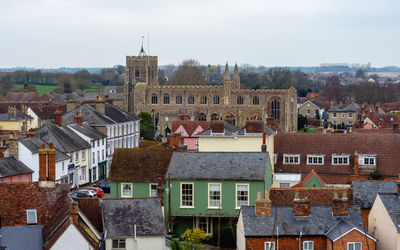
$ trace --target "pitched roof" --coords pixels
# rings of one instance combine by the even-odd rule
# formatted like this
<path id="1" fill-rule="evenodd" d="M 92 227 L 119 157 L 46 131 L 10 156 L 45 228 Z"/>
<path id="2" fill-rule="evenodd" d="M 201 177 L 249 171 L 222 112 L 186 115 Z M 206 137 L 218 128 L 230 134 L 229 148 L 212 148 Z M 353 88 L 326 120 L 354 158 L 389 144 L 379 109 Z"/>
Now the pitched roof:
<path id="1" fill-rule="evenodd" d="M 42 140 L 48 143 L 53 142 L 55 148 L 65 153 L 67 153 L 88 148 L 90 148 L 90 144 L 83 139 L 69 128 L 66 126 L 60 127 L 57 125 L 52 123 L 48 123 L 43 126 L 38 130 L 36 132 L 36 136 Z"/>
<path id="2" fill-rule="evenodd" d="M 38 182 L 32 183 L 0 183 L 0 212 L 2 219 L 2 227 L 17 226 L 26 226 L 27 224 L 26 209 L 37 209 L 37 225 L 43 225 L 43 237 L 48 238 L 51 234 L 70 212 L 71 199 L 68 196 L 70 190 L 68 184 L 56 184 L 55 188 L 40 188 Z"/>
<path id="3" fill-rule="evenodd" d="M 54 105 L 44 105 L 40 107 L 38 106 L 33 106 L 31 105 L 30 107 L 33 112 L 41 119 L 43 120 L 54 119 L 54 114 L 56 110 L 57 107 Z M 66 105 L 62 105 L 61 107 L 64 113 L 66 110 Z"/>
<path id="4" fill-rule="evenodd" d="M 311 100 L 308 100 L 300 105 L 303 106 L 304 105 L 308 102 L 315 106 L 319 109 L 323 109 L 324 107 L 322 105 L 315 101 Z"/>
<path id="5" fill-rule="evenodd" d="M 398 176 L 398 169 L 397 162 L 400 162 L 400 134 L 369 135 L 353 134 L 300 134 L 278 133 L 274 138 L 274 153 L 278 154 L 277 162 L 274 166 L 276 173 L 297 173 L 308 174 L 313 167 L 315 170 L 326 183 L 333 183 L 326 179 L 326 176 L 333 175 L 345 177 L 354 174 L 353 168 L 354 164 L 354 156 L 356 153 L 361 154 L 376 154 L 377 163 L 377 167 L 383 176 Z M 349 165 L 338 166 L 332 165 L 332 154 L 343 155 L 350 155 L 350 160 Z M 306 165 L 307 154 L 325 155 L 324 165 Z M 283 154 L 301 154 L 300 164 L 293 165 L 283 164 Z M 337 179 L 338 183 L 347 183 Z M 364 174 L 369 176 L 369 172 Z"/>
<path id="6" fill-rule="evenodd" d="M 334 190 L 338 190 L 333 188 L 327 187 L 329 188 L 311 188 L 305 187 L 307 188 L 301 187 L 303 188 L 271 188 L 269 193 L 270 199 L 274 205 L 279 206 L 285 206 L 292 205 L 295 195 L 296 189 L 299 193 L 299 197 L 307 197 L 311 205 L 331 205 L 334 197 Z M 349 202 L 349 204 L 353 204 L 353 194 L 352 189 L 348 188 L 347 191 L 347 195 Z M 343 192 L 339 192 L 339 196 L 340 198 Z"/>
<path id="7" fill-rule="evenodd" d="M 240 136 L 262 136 L 262 132 L 266 132 L 267 135 L 272 135 L 276 134 L 276 132 L 270 128 L 266 126 L 265 126 L 263 121 L 253 120 L 248 120 L 250 121 L 246 121 L 246 123 L 244 127 L 237 132 L 237 135 Z"/>
<path id="8" fill-rule="evenodd" d="M 352 103 L 346 106 L 338 106 L 330 109 L 329 112 L 356 112 L 360 109 L 359 105 L 355 104 L 356 103 Z"/>
<path id="9" fill-rule="evenodd" d="M 183 127 L 189 135 L 190 136 L 192 136 L 196 129 L 200 126 L 203 128 L 203 132 L 204 130 L 208 130 L 210 128 L 211 124 L 210 122 L 202 121 L 196 121 L 180 120 L 176 120 L 172 122 L 172 132 L 175 133 L 177 129 L 181 126 L 183 126 Z"/>
<path id="10" fill-rule="evenodd" d="M 100 131 L 86 124 L 84 124 L 81 126 L 78 124 L 67 125 L 73 129 L 94 140 L 106 138 L 107 136 Z"/>
<path id="11" fill-rule="evenodd" d="M 392 220 L 393 223 L 397 229 L 398 232 L 400 232 L 400 201 L 397 193 L 387 194 L 389 193 L 379 193 L 379 196 L 387 211 Z"/>
<path id="12" fill-rule="evenodd" d="M 1 234 L 0 243 L 0 247 L 7 247 L 4 249 L 25 249 L 38 250 L 42 250 L 43 239 L 42 232 L 43 226 L 29 225 L 30 226 L 6 227 L 0 228 L 0 236 Z"/>
<path id="13" fill-rule="evenodd" d="M 32 138 L 28 137 L 26 138 L 21 139 L 18 141 L 26 147 L 26 148 L 34 154 L 38 153 L 40 148 L 41 148 L 41 142 L 43 141 L 36 137 Z M 59 150 L 56 149 L 56 162 L 63 161 L 69 159 L 70 157 Z M 45 143 L 47 148 L 48 147 L 49 147 L 48 143 Z"/>
<path id="14" fill-rule="evenodd" d="M 397 183 L 393 181 L 352 181 L 353 195 L 354 203 L 360 204 L 362 208 L 371 208 L 373 204 L 378 193 L 397 193 Z"/>
<path id="15" fill-rule="evenodd" d="M 100 112 L 95 109 L 95 104 L 86 104 L 79 107 L 71 111 L 64 114 L 63 117 L 63 124 L 73 124 L 75 120 L 75 115 L 77 111 L 82 111 L 83 122 L 85 122 L 91 126 L 103 126 L 111 124 L 115 124 L 140 120 L 137 116 L 129 114 L 126 112 L 121 110 L 115 106 L 109 103 L 105 103 L 105 114 Z"/>
<path id="16" fill-rule="evenodd" d="M 302 181 L 293 186 L 294 187 L 303 187 L 307 186 L 307 185 L 312 178 L 315 177 L 318 181 L 323 187 L 326 187 L 326 185 L 324 181 L 321 178 L 315 171 L 316 170 L 312 169 L 309 174 L 308 174 L 304 177 Z"/>
<path id="17" fill-rule="evenodd" d="M 337 223 L 326 233 L 326 235 L 330 240 L 334 242 L 339 239 L 343 236 L 350 232 L 354 230 L 358 230 L 359 232 L 376 241 L 377 240 L 367 234 L 367 232 L 365 228 L 362 232 L 362 228 L 358 227 L 356 227 L 348 222 L 348 221 L 342 219 Z"/>
<path id="18" fill-rule="evenodd" d="M 271 211 L 271 216 L 265 217 L 259 217 L 255 216 L 255 210 L 254 206 L 242 206 L 241 211 L 243 222 L 245 236 L 276 236 L 276 227 L 279 227 L 279 236 L 299 236 L 301 231 L 303 236 L 320 235 L 324 235 L 341 220 L 343 220 L 358 228 L 362 231 L 365 231 L 360 209 L 358 205 L 349 205 L 349 216 L 336 216 L 332 214 L 332 207 L 329 205 L 310 205 L 311 216 L 307 217 L 297 218 L 293 215 L 293 206 L 274 206 L 273 204 Z"/>
<path id="19" fill-rule="evenodd" d="M 371 112 L 366 115 L 377 127 L 382 128 L 393 128 L 393 125 L 397 123 L 398 124 L 400 120 L 400 114 L 387 114 L 383 115 L 373 112 Z"/>
<path id="20" fill-rule="evenodd" d="M 164 178 L 169 166 L 172 154 L 172 149 L 166 149 L 165 147 L 157 146 L 146 148 L 122 149 L 115 149 L 108 179 L 114 181 L 131 181 L 156 182 L 160 176 L 163 180 Z"/>
<path id="21" fill-rule="evenodd" d="M 28 120 L 32 120 L 33 118 L 29 115 L 21 113 L 17 113 L 15 118 L 12 118 L 11 114 L 9 113 L 3 113 L 1 114 L 0 115 L 0 121 L 21 121 L 25 119 Z"/>
<path id="22" fill-rule="evenodd" d="M 10 157 L 6 158 L 0 158 L 0 178 L 10 176 L 18 175 L 22 174 L 33 173 L 33 170 L 26 166 L 25 164 L 18 160 L 14 157 Z"/>
<path id="23" fill-rule="evenodd" d="M 100 201 L 103 214 L 104 228 L 107 231 L 106 238 L 121 237 L 130 237 L 134 236 L 134 225 L 136 225 L 136 236 L 162 236 L 165 234 L 164 221 L 162 213 L 160 200 L 156 198 L 134 198 L 132 199 L 104 199 Z"/>
<path id="24" fill-rule="evenodd" d="M 268 153 L 258 152 L 174 152 L 171 160 L 167 174 L 172 179 L 203 179 L 248 180 L 264 180 L 265 173 L 267 168 L 270 164 L 269 160 Z"/>
<path id="25" fill-rule="evenodd" d="M 37 102 L 39 99 L 39 97 L 36 92 L 22 92 L 24 91 L 16 92 L 10 91 L 7 93 L 6 100 L 9 102 Z"/>
<path id="26" fill-rule="evenodd" d="M 213 122 L 215 123 L 211 123 L 211 125 L 209 129 L 202 132 L 203 133 L 198 134 L 198 136 L 230 136 L 235 135 L 233 134 L 239 130 L 240 129 L 227 122 Z"/>

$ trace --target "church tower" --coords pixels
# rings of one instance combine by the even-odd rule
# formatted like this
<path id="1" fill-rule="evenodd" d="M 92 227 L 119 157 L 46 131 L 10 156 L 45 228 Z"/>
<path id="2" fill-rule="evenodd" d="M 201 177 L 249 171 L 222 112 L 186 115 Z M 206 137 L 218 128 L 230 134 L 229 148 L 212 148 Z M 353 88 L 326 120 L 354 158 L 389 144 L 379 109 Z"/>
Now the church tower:
<path id="1" fill-rule="evenodd" d="M 233 78 L 232 85 L 232 89 L 240 89 L 240 77 L 238 68 L 237 64 L 235 64 Z"/>
<path id="2" fill-rule="evenodd" d="M 134 100 L 134 91 L 137 84 L 145 85 L 147 87 L 158 86 L 158 60 L 157 56 L 148 56 L 144 50 L 142 43 L 141 49 L 138 56 L 126 56 L 126 69 L 125 73 L 124 94 L 124 110 L 132 114 L 135 114 L 134 108 L 135 102 L 137 105 L 139 100 Z"/>

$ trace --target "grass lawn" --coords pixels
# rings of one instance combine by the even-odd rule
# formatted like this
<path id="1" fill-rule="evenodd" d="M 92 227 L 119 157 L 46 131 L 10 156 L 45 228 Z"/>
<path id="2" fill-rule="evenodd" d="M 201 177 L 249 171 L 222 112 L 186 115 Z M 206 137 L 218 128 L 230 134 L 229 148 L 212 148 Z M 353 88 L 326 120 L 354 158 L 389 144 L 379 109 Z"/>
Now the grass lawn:
<path id="1" fill-rule="evenodd" d="M 305 133 L 314 134 L 318 131 L 315 129 L 307 129 L 305 132 L 304 129 L 301 129 L 296 132 L 298 133 Z"/>

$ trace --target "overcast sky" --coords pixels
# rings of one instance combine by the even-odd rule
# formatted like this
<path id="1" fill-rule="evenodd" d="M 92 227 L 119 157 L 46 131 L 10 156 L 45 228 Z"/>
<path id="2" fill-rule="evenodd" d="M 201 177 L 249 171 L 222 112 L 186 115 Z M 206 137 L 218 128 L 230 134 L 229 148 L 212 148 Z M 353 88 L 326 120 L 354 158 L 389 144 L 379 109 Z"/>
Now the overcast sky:
<path id="1" fill-rule="evenodd" d="M 318 65 L 322 63 L 364 63 L 371 62 L 372 66 L 400 65 L 400 0 L 239 0 L 162 0 L 158 1 L 114 0 L 0 0 L 0 67 L 26 66 L 31 67 L 99 67 L 125 64 L 125 55 L 137 55 L 140 48 L 141 35 L 145 36 L 145 47 L 147 51 L 147 34 L 150 34 L 150 54 L 159 56 L 159 65 L 172 63 L 177 64 L 185 59 L 194 58 L 203 64 L 246 63 L 254 65 L 275 66 Z"/>

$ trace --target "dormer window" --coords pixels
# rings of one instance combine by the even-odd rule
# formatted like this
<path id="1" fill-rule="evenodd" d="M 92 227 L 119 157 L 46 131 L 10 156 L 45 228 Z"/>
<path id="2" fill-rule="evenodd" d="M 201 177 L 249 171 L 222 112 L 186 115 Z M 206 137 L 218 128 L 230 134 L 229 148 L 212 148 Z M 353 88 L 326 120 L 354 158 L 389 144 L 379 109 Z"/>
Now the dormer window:
<path id="1" fill-rule="evenodd" d="M 300 164 L 300 155 L 298 154 L 284 154 L 283 157 L 283 164 Z"/>
<path id="2" fill-rule="evenodd" d="M 359 160 L 358 158 L 359 164 L 360 165 L 367 165 L 372 166 L 370 165 L 375 166 L 376 164 L 376 155 L 359 155 Z"/>
<path id="3" fill-rule="evenodd" d="M 37 224 L 37 210 L 35 209 L 28 209 L 26 210 L 27 216 L 27 223 L 28 225 L 33 224 Z"/>
<path id="4" fill-rule="evenodd" d="M 307 155 L 307 164 L 310 165 L 323 165 L 324 163 L 324 155 Z"/>

